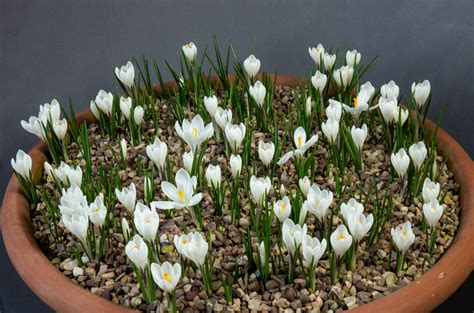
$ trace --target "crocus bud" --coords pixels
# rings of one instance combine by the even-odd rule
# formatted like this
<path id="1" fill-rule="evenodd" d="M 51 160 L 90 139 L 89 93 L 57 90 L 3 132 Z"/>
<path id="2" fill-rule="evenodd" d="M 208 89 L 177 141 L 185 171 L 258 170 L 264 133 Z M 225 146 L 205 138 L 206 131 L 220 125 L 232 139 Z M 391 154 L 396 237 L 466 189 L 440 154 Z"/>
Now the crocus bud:
<path id="1" fill-rule="evenodd" d="M 421 108 L 426 102 L 430 94 L 431 90 L 430 82 L 428 80 L 424 80 L 422 83 L 413 83 L 411 88 L 413 97 L 414 97 L 415 101 L 419 108 Z"/>
<path id="2" fill-rule="evenodd" d="M 126 241 L 130 240 L 129 239 L 130 233 L 130 228 L 128 223 L 126 219 L 124 218 L 123 217 L 121 223 L 122 229 L 122 233 Z"/>
<path id="3" fill-rule="evenodd" d="M 44 171 L 51 180 L 52 181 L 54 182 L 55 181 L 55 177 L 54 170 L 50 163 L 46 161 L 44 163 Z"/>
<path id="4" fill-rule="evenodd" d="M 443 205 L 440 205 L 437 199 L 433 199 L 429 202 L 423 204 L 423 212 L 426 219 L 431 228 L 435 227 L 441 217 L 443 213 Z"/>
<path id="5" fill-rule="evenodd" d="M 409 147 L 409 154 L 412 160 L 416 170 L 418 171 L 420 168 L 427 155 L 427 150 L 425 145 L 423 141 L 414 144 Z"/>
<path id="6" fill-rule="evenodd" d="M 354 126 L 352 126 L 351 131 L 351 135 L 355 145 L 359 151 L 362 151 L 363 146 L 368 134 L 367 125 L 364 123 L 361 128 L 357 128 Z"/>
<path id="7" fill-rule="evenodd" d="M 258 206 L 262 206 L 263 205 L 264 197 L 267 195 L 271 188 L 271 183 L 270 178 L 267 177 L 263 178 L 258 178 L 252 175 L 251 179 L 250 180 L 250 188 L 252 196 L 254 200 L 257 204 Z"/>
<path id="8" fill-rule="evenodd" d="M 128 121 L 130 118 L 132 103 L 132 99 L 128 97 L 126 98 L 121 96 L 120 99 L 120 108 L 122 113 Z"/>
<path id="9" fill-rule="evenodd" d="M 262 266 L 263 268 L 263 264 L 265 264 L 266 259 L 266 255 L 265 242 L 263 241 L 259 244 L 258 249 L 259 255 Z"/>
<path id="10" fill-rule="evenodd" d="M 220 107 L 219 106 L 216 110 L 214 117 L 219 127 L 223 130 L 225 130 L 226 125 L 231 122 L 232 118 L 232 112 L 229 108 L 225 110 Z"/>
<path id="11" fill-rule="evenodd" d="M 123 138 L 120 142 L 120 149 L 121 157 L 125 160 L 127 160 L 127 142 L 125 138 Z"/>
<path id="12" fill-rule="evenodd" d="M 405 253 L 408 249 L 414 242 L 415 240 L 415 236 L 412 230 L 411 225 L 409 221 L 408 221 L 403 224 L 391 229 L 391 233 L 393 241 L 396 245 L 397 249 L 403 253 Z"/>
<path id="13" fill-rule="evenodd" d="M 342 215 L 346 223 L 349 224 L 349 222 L 352 218 L 354 216 L 358 216 L 358 215 L 363 213 L 364 210 L 363 205 L 353 198 L 352 198 L 346 203 L 342 203 L 340 209 Z"/>
<path id="14" fill-rule="evenodd" d="M 381 86 L 380 91 L 382 97 L 389 99 L 394 98 L 398 99 L 399 93 L 399 87 L 392 79 L 390 82 Z"/>
<path id="15" fill-rule="evenodd" d="M 16 159 L 11 158 L 11 165 L 15 172 L 16 172 L 25 179 L 28 180 L 30 179 L 30 174 L 32 167 L 32 161 L 31 157 L 22 150 L 18 150 L 17 154 L 16 155 Z"/>
<path id="16" fill-rule="evenodd" d="M 312 100 L 310 96 L 306 99 L 305 109 L 305 113 L 307 117 L 310 117 L 311 116 L 312 106 Z"/>
<path id="17" fill-rule="evenodd" d="M 138 267 L 143 271 L 148 263 L 148 248 L 146 244 L 140 236 L 137 233 L 130 242 L 126 245 L 125 250 L 128 257 L 134 264 L 134 265 Z"/>
<path id="18" fill-rule="evenodd" d="M 328 210 L 333 200 L 333 195 L 331 191 L 326 190 L 322 190 L 314 183 L 310 188 L 307 195 L 307 199 L 302 206 L 307 206 L 308 210 L 313 214 L 314 214 L 319 221 L 324 222 L 329 210 Z"/>
<path id="19" fill-rule="evenodd" d="M 318 71 L 316 71 L 315 76 L 314 74 L 311 78 L 311 82 L 315 90 L 319 91 L 319 92 L 321 95 L 327 83 L 327 77 L 326 75 L 321 73 Z"/>
<path id="20" fill-rule="evenodd" d="M 314 266 L 316 265 L 326 250 L 327 243 L 325 239 L 324 239 L 320 242 L 316 237 L 312 238 L 311 236 L 307 235 L 306 235 L 303 240 L 302 247 L 303 252 L 303 256 L 306 261 Z"/>
<path id="21" fill-rule="evenodd" d="M 98 109 L 108 116 L 110 116 L 112 112 L 113 100 L 114 97 L 112 93 L 104 91 L 105 90 L 100 90 L 97 95 L 94 101 L 95 104 Z M 92 103 L 91 106 L 92 108 Z"/>
<path id="22" fill-rule="evenodd" d="M 107 213 L 107 209 L 104 204 L 103 199 L 103 194 L 101 193 L 95 198 L 94 202 L 89 205 L 89 209 L 88 213 L 90 221 L 95 225 L 100 227 L 104 224 Z"/>
<path id="23" fill-rule="evenodd" d="M 134 120 L 137 126 L 138 124 L 138 127 L 142 123 L 144 115 L 144 111 L 143 107 L 139 106 L 136 106 L 134 110 Z"/>
<path id="24" fill-rule="evenodd" d="M 181 266 L 178 262 L 173 265 L 166 261 L 160 265 L 156 263 L 151 263 L 151 271 L 154 282 L 164 291 L 168 293 L 172 293 L 176 287 L 180 279 L 181 275 Z"/>
<path id="25" fill-rule="evenodd" d="M 146 152 L 148 156 L 159 169 L 164 169 L 166 164 L 166 160 L 168 149 L 166 143 L 162 142 L 158 137 L 155 137 L 154 143 L 146 147 Z"/>
<path id="26" fill-rule="evenodd" d="M 348 223 L 349 229 L 354 240 L 356 242 L 360 241 L 362 238 L 366 236 L 372 226 L 373 222 L 373 216 L 374 215 L 370 214 L 366 217 L 363 213 L 358 213 L 360 214 L 355 214 L 350 218 Z"/>
<path id="27" fill-rule="evenodd" d="M 194 155 L 192 151 L 187 152 L 183 153 L 183 165 L 185 170 L 189 173 L 193 172 L 192 171 L 193 162 L 194 158 Z"/>
<path id="28" fill-rule="evenodd" d="M 152 203 L 151 208 L 139 202 L 136 206 L 134 214 L 134 223 L 136 228 L 140 235 L 147 240 L 151 242 L 155 241 L 159 225 L 159 217 L 157 213 L 156 209 Z"/>
<path id="29" fill-rule="evenodd" d="M 339 123 L 336 119 L 329 118 L 327 121 L 322 123 L 321 127 L 324 134 L 332 144 L 334 144 L 338 135 L 339 129 Z"/>
<path id="30" fill-rule="evenodd" d="M 190 260 L 194 262 L 196 266 L 200 267 L 204 264 L 206 256 L 208 252 L 208 244 L 206 239 L 198 232 L 188 233 L 188 237 L 189 243 L 181 247 L 183 255 Z"/>
<path id="31" fill-rule="evenodd" d="M 293 256 L 297 253 L 300 246 L 306 235 L 307 231 L 307 226 L 305 223 L 303 226 L 299 225 L 295 225 L 295 224 L 291 219 L 287 218 L 283 223 L 282 230 L 282 238 L 285 245 L 288 249 L 289 253 Z"/>
<path id="32" fill-rule="evenodd" d="M 424 181 L 422 191 L 422 196 L 425 203 L 427 203 L 431 202 L 431 200 L 437 199 L 439 195 L 440 189 L 440 184 L 438 183 L 434 183 L 428 176 Z"/>
<path id="33" fill-rule="evenodd" d="M 211 187 L 219 188 L 220 187 L 222 178 L 221 177 L 221 169 L 219 165 L 214 165 L 210 164 L 206 170 L 205 175 L 208 186 Z"/>
<path id="34" fill-rule="evenodd" d="M 263 107 L 265 100 L 266 93 L 266 89 L 262 82 L 261 81 L 257 81 L 254 85 L 249 87 L 249 92 L 252 97 L 261 109 Z"/>
<path id="35" fill-rule="evenodd" d="M 324 66 L 326 70 L 326 71 L 330 71 L 334 65 L 336 60 L 336 55 L 334 54 L 324 53 Z"/>
<path id="36" fill-rule="evenodd" d="M 126 86 L 130 88 L 133 87 L 135 74 L 134 69 L 132 62 L 128 61 L 126 65 L 120 67 L 120 70 L 117 66 L 115 69 L 115 74 L 120 81 Z"/>
<path id="37" fill-rule="evenodd" d="M 404 177 L 407 171 L 410 161 L 410 159 L 407 154 L 405 150 L 406 149 L 401 148 L 397 153 L 392 153 L 391 156 L 391 161 L 392 165 L 399 176 L 400 178 Z"/>
<path id="38" fill-rule="evenodd" d="M 333 249 L 335 254 L 338 258 L 342 257 L 352 244 L 352 237 L 349 233 L 345 225 L 341 225 L 331 234 L 330 239 L 331 245 Z"/>
<path id="39" fill-rule="evenodd" d="M 286 195 L 284 198 L 273 203 L 273 208 L 275 215 L 281 223 L 289 217 L 291 213 L 291 204 L 288 197 Z"/>
<path id="40" fill-rule="evenodd" d="M 255 57 L 254 55 L 250 55 L 247 59 L 244 60 L 243 65 L 245 70 L 247 74 L 250 78 L 254 78 L 257 74 L 260 68 L 261 62 L 260 64 L 260 60 Z"/>
<path id="41" fill-rule="evenodd" d="M 242 165 L 242 160 L 240 155 L 231 155 L 230 160 L 230 166 L 232 174 L 232 176 L 235 180 L 238 176 L 240 176 Z"/>
<path id="42" fill-rule="evenodd" d="M 334 79 L 339 88 L 344 87 L 342 88 L 346 88 L 350 83 L 351 82 L 354 71 L 353 67 L 349 66 L 343 66 L 340 68 L 335 70 L 333 74 Z"/>
<path id="43" fill-rule="evenodd" d="M 298 224 L 302 226 L 305 224 L 306 219 L 308 211 L 308 206 L 302 205 L 298 219 Z"/>
<path id="44" fill-rule="evenodd" d="M 326 115 L 328 119 L 333 119 L 339 122 L 341 117 L 342 111 L 342 106 L 340 102 L 330 99 L 329 100 L 329 104 L 327 108 L 326 109 Z"/>
<path id="45" fill-rule="evenodd" d="M 397 101 L 395 97 L 389 98 L 380 97 L 378 102 L 379 108 L 384 119 L 386 123 L 391 124 L 396 118 L 398 121 L 398 110 Z M 397 114 L 396 116 L 394 115 Z"/>
<path id="46" fill-rule="evenodd" d="M 259 141 L 258 151 L 259 157 L 263 164 L 266 166 L 270 165 L 272 161 L 275 151 L 275 145 L 272 143 L 274 142 L 266 143 L 262 140 Z"/>
<path id="47" fill-rule="evenodd" d="M 354 49 L 354 50 L 346 52 L 346 64 L 350 66 L 354 67 L 360 62 L 361 58 L 361 53 Z"/>
<path id="48" fill-rule="evenodd" d="M 245 138 L 246 128 L 244 124 L 240 123 L 239 125 L 233 124 L 228 123 L 225 127 L 225 133 L 227 140 L 229 143 L 231 147 L 234 152 L 238 151 L 244 138 Z"/>
<path id="49" fill-rule="evenodd" d="M 311 183 L 308 177 L 306 176 L 301 179 L 299 179 L 299 186 L 304 196 L 306 197 L 309 191 L 311 184 Z"/>
<path id="50" fill-rule="evenodd" d="M 71 215 L 62 215 L 62 221 L 66 228 L 73 234 L 81 241 L 85 243 L 87 239 L 87 233 L 89 222 L 87 214 L 84 212 L 80 214 L 75 213 Z"/>
<path id="51" fill-rule="evenodd" d="M 60 119 L 60 115 L 61 111 L 59 102 L 55 99 L 54 99 L 49 103 L 45 103 L 44 105 L 40 105 L 39 110 L 38 118 L 42 121 L 42 124 L 46 127 L 49 121 L 53 124 L 56 121 Z"/>
<path id="52" fill-rule="evenodd" d="M 53 131 L 60 141 L 63 141 L 67 132 L 67 128 L 68 126 L 66 118 L 61 120 L 56 120 L 53 124 Z"/>
<path id="53" fill-rule="evenodd" d="M 124 207 L 128 210 L 130 214 L 133 214 L 135 208 L 136 202 L 136 187 L 134 183 L 133 182 L 128 186 L 130 187 L 125 187 L 121 190 L 120 190 L 116 188 L 115 191 L 117 198 Z"/>
<path id="54" fill-rule="evenodd" d="M 194 62 L 195 59 L 197 54 L 197 49 L 196 45 L 192 42 L 187 43 L 189 44 L 183 45 L 182 50 L 186 58 L 190 63 Z"/>
<path id="55" fill-rule="evenodd" d="M 319 65 L 320 67 L 320 63 L 324 56 L 325 50 L 321 43 L 316 46 L 318 47 L 309 47 L 308 50 L 309 54 L 318 67 Z"/>
<path id="56" fill-rule="evenodd" d="M 206 109 L 211 117 L 212 118 L 214 118 L 216 111 L 218 107 L 218 101 L 216 96 L 215 95 L 213 96 L 209 96 L 211 97 L 204 96 L 204 102 Z"/>
<path id="57" fill-rule="evenodd" d="M 154 187 L 152 178 L 148 176 L 144 176 L 143 178 L 144 182 L 144 195 L 145 199 L 150 199 L 150 198 L 152 195 L 152 191 Z"/>
<path id="58" fill-rule="evenodd" d="M 394 113 L 396 121 L 402 125 L 403 126 L 408 118 L 409 114 L 408 110 L 404 109 L 400 106 L 396 107 L 396 108 Z"/>

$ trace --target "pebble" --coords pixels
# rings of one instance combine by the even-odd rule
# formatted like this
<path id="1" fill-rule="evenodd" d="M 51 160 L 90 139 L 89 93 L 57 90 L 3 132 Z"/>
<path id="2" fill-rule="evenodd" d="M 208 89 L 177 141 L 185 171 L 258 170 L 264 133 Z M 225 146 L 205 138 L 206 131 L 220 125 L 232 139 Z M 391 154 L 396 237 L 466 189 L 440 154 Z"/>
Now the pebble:
<path id="1" fill-rule="evenodd" d="M 73 276 L 77 277 L 78 276 L 83 276 L 84 274 L 84 269 L 80 267 L 76 267 L 78 266 L 74 267 L 72 273 L 73 271 Z"/>
<path id="2" fill-rule="evenodd" d="M 396 274 L 392 272 L 384 272 L 382 276 L 385 280 L 385 284 L 389 287 L 391 287 L 395 285 L 398 280 L 398 278 Z"/>
<path id="3" fill-rule="evenodd" d="M 352 296 L 344 298 L 344 302 L 349 309 L 350 309 L 356 306 L 356 298 L 355 296 Z"/>

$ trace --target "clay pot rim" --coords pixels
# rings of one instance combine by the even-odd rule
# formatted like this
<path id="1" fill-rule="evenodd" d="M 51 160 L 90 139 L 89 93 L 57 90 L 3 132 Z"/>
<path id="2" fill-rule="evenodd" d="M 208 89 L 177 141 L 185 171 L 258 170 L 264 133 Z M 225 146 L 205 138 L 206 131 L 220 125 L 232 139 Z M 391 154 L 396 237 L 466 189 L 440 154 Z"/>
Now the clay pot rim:
<path id="1" fill-rule="evenodd" d="M 474 268 L 474 251 L 471 244 L 474 240 L 474 196 L 469 196 L 474 194 L 474 168 L 471 159 L 459 144 L 446 132 L 440 127 L 437 140 L 439 153 L 448 158 L 448 164 L 460 186 L 461 216 L 458 232 L 451 246 L 434 266 L 417 280 L 391 294 L 354 309 L 355 312 L 376 312 L 391 311 L 395 312 L 420 311 L 429 311 L 435 308 L 453 293 L 469 275 Z M 18 273 L 35 294 L 56 311 L 80 312 L 90 310 L 91 307 L 100 312 L 126 312 L 131 310 L 93 294 L 74 283 L 54 267 L 40 249 L 33 235 L 30 223 L 28 202 L 22 193 L 16 178 L 12 175 L 4 195 L 3 204 L 2 231 L 5 246 L 9 256 Z M 33 160 L 33 172 L 40 176 L 47 151 L 46 143 L 40 141 L 28 152 Z M 294 86 L 303 81 L 299 76 L 277 75 L 276 84 Z M 75 116 L 78 122 L 91 122 L 94 118 L 89 108 Z M 424 126 L 430 131 L 434 130 L 435 124 L 428 119 Z M 176 83 L 172 81 L 165 84 L 165 88 L 176 88 Z M 219 79 L 215 77 L 210 77 L 211 84 L 215 85 Z M 161 94 L 161 86 L 154 86 L 154 91 Z"/>

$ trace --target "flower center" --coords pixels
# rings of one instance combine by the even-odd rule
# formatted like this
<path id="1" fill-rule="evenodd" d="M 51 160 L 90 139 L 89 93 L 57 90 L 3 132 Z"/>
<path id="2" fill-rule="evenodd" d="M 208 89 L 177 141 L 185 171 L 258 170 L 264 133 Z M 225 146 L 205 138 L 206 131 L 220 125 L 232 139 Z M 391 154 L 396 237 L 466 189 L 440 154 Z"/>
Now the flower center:
<path id="1" fill-rule="evenodd" d="M 163 275 L 165 280 L 169 283 L 171 282 L 171 278 L 169 274 L 167 273 L 169 272 L 164 272 Z"/>
<path id="2" fill-rule="evenodd" d="M 187 240 L 186 239 L 182 239 L 181 243 L 183 244 L 187 244 Z"/>
<path id="3" fill-rule="evenodd" d="M 93 213 L 96 214 L 100 211 L 100 210 L 98 206 L 95 206 L 92 210 Z"/>
<path id="4" fill-rule="evenodd" d="M 302 136 L 298 136 L 297 141 L 297 145 L 299 148 L 302 144 Z"/>
<path id="5" fill-rule="evenodd" d="M 283 212 L 285 210 L 286 206 L 284 203 L 281 203 L 281 211 Z"/>
<path id="6" fill-rule="evenodd" d="M 180 187 L 178 190 L 178 194 L 181 200 L 184 201 L 185 201 L 185 196 L 183 191 Z"/>
<path id="7" fill-rule="evenodd" d="M 354 107 L 357 108 L 358 106 L 358 98 L 357 97 L 353 99 L 354 101 Z"/>
<path id="8" fill-rule="evenodd" d="M 192 130 L 192 133 L 193 137 L 197 137 L 198 133 L 198 130 L 195 126 Z"/>
<path id="9" fill-rule="evenodd" d="M 338 237 L 338 240 L 343 240 L 347 237 L 343 234 L 340 234 Z"/>
<path id="10" fill-rule="evenodd" d="M 407 236 L 407 231 L 403 230 L 402 232 L 402 236 L 405 237 Z"/>
<path id="11" fill-rule="evenodd" d="M 315 202 L 315 204 L 319 206 L 320 204 L 321 199 L 320 201 L 320 199 L 316 199 Z"/>

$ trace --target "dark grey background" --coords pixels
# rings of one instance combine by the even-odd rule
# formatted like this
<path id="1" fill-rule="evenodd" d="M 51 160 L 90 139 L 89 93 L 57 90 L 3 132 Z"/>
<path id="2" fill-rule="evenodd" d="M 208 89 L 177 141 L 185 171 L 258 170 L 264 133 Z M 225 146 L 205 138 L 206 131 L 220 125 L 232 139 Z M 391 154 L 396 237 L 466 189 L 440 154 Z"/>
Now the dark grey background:
<path id="1" fill-rule="evenodd" d="M 429 78 L 433 91 L 433 113 L 438 111 L 442 100 L 449 100 L 442 126 L 473 156 L 472 123 L 474 87 L 472 79 L 474 42 L 473 27 L 474 6 L 472 1 L 249 1 L 164 1 L 160 3 L 147 1 L 27 1 L 0 0 L 0 152 L 0 197 L 11 174 L 9 161 L 19 148 L 28 149 L 38 139 L 22 130 L 20 120 L 37 114 L 38 106 L 55 98 L 66 105 L 69 96 L 74 100 L 76 112 L 86 108 L 99 89 L 114 91 L 117 87 L 112 71 L 115 66 L 124 64 L 132 56 L 146 55 L 158 59 L 161 66 L 165 59 L 176 65 L 181 46 L 189 41 L 195 41 L 200 56 L 205 45 L 211 42 L 211 35 L 214 31 L 222 43 L 231 38 L 240 57 L 245 58 L 252 50 L 254 38 L 257 43 L 257 54 L 265 71 L 293 74 L 310 71 L 312 63 L 306 48 L 321 41 L 326 47 L 333 46 L 342 49 L 355 48 L 361 51 L 364 62 L 380 53 L 379 58 L 366 78 L 376 86 L 393 79 L 399 84 L 403 93 L 407 93 L 412 82 Z M 5 312 L 49 311 L 25 286 L 15 273 L 2 247 L 0 251 L 0 295 Z M 474 307 L 467 297 L 472 296 L 473 277 L 438 311 L 445 311 L 451 304 L 470 312 Z"/>

